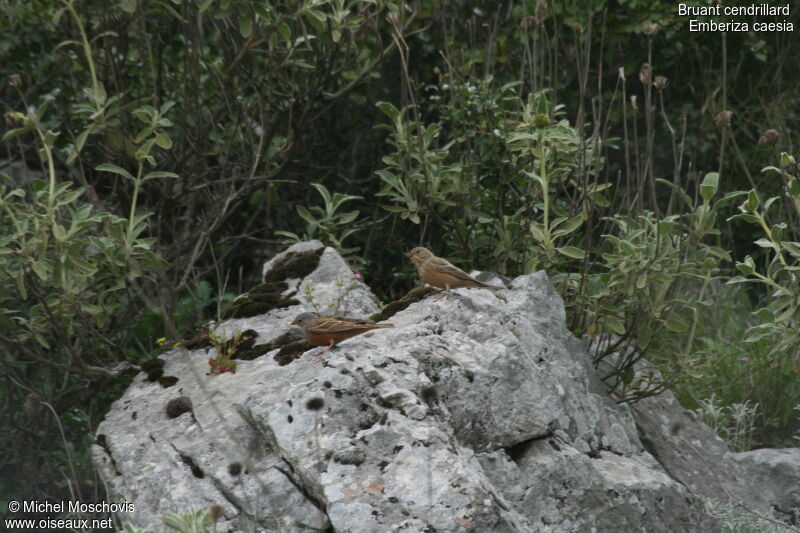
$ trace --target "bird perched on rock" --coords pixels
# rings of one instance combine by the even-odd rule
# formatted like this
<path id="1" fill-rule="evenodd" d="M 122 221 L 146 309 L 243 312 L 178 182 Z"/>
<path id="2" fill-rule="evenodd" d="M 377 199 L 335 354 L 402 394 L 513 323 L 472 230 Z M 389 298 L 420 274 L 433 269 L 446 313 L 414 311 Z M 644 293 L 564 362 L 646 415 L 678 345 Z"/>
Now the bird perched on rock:
<path id="1" fill-rule="evenodd" d="M 388 328 L 395 327 L 390 323 L 374 323 L 361 319 L 355 319 L 320 317 L 310 312 L 303 312 L 295 318 L 292 324 L 301 327 L 304 331 L 307 342 L 315 346 L 325 346 L 329 347 L 318 355 L 322 355 L 334 348 L 336 344 L 349 338 L 377 328 Z"/>
<path id="2" fill-rule="evenodd" d="M 413 263 L 421 280 L 425 283 L 446 290 L 467 287 L 479 287 L 486 288 L 494 292 L 505 289 L 504 287 L 489 284 L 476 279 L 444 259 L 436 256 L 429 250 L 423 247 L 417 247 L 405 254 Z"/>

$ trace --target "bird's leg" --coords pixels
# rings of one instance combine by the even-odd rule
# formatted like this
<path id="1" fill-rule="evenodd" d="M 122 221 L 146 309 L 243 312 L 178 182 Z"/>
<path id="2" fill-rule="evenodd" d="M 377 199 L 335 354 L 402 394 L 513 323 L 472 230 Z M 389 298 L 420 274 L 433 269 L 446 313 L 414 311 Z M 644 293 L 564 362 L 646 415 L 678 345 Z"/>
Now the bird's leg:
<path id="1" fill-rule="evenodd" d="M 449 285 L 446 285 L 446 288 L 441 290 L 439 294 L 435 297 L 434 296 L 434 301 L 439 301 L 450 293 L 450 289 Z"/>
<path id="2" fill-rule="evenodd" d="M 316 354 L 317 356 L 321 356 L 331 351 L 335 346 L 335 342 L 332 340 L 331 339 L 330 345 L 324 350 Z"/>

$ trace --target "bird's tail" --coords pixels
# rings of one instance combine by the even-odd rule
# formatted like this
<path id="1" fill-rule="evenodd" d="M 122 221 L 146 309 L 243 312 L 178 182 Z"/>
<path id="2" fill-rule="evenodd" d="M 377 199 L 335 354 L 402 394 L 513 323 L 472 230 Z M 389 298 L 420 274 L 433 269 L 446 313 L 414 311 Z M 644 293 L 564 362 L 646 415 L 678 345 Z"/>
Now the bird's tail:
<path id="1" fill-rule="evenodd" d="M 506 287 L 504 286 L 493 285 L 485 282 L 480 282 L 482 286 L 483 287 L 491 290 L 495 292 L 498 291 L 502 290 L 506 290 Z"/>

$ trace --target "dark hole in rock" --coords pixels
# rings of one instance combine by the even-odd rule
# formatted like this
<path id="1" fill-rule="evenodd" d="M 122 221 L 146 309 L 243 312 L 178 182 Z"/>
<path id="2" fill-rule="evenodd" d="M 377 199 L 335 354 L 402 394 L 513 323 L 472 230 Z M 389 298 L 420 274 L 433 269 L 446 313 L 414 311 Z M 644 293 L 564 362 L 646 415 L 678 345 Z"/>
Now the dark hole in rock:
<path id="1" fill-rule="evenodd" d="M 183 463 L 189 467 L 191 471 L 194 476 L 201 479 L 205 477 L 203 470 L 200 468 L 190 456 L 184 454 L 180 454 L 180 457 Z"/>
<path id="2" fill-rule="evenodd" d="M 509 458 L 511 460 L 519 466 L 520 462 L 533 445 L 535 439 L 529 439 L 516 444 L 509 447 L 504 448 L 505 452 Z"/>
<path id="3" fill-rule="evenodd" d="M 290 423 L 293 423 L 293 419 L 292 415 L 288 415 L 287 417 L 287 421 Z"/>
<path id="4" fill-rule="evenodd" d="M 421 388 L 420 393 L 421 398 L 429 405 L 432 405 L 438 401 L 438 395 L 436 387 L 432 385 L 426 385 Z"/>
<path id="5" fill-rule="evenodd" d="M 313 411 L 317 411 L 322 409 L 324 407 L 325 403 L 324 399 L 320 397 L 316 397 L 309 399 L 306 403 L 306 408 Z"/>
<path id="6" fill-rule="evenodd" d="M 192 403 L 190 398 L 186 396 L 180 396 L 169 401 L 166 406 L 166 413 L 169 418 L 175 418 L 187 412 L 191 412 L 193 408 Z"/>
<path id="7" fill-rule="evenodd" d="M 151 382 L 156 382 L 164 373 L 163 368 L 159 367 L 151 370 L 147 373 L 147 380 Z"/>
<path id="8" fill-rule="evenodd" d="M 168 388 L 174 386 L 179 380 L 179 378 L 175 376 L 162 376 L 158 379 L 158 383 L 164 388 Z"/>
<path id="9" fill-rule="evenodd" d="M 228 471 L 231 476 L 238 476 L 242 471 L 242 467 L 241 463 L 237 462 L 233 462 L 228 465 Z"/>

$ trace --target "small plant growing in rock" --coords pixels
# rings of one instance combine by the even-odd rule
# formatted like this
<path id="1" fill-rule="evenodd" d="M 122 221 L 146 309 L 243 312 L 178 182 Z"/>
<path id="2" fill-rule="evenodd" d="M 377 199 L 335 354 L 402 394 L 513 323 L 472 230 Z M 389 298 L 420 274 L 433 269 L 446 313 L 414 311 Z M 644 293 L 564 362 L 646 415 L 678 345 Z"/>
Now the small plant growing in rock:
<path id="1" fill-rule="evenodd" d="M 308 284 L 303 290 L 305 296 L 308 304 L 313 308 L 315 313 L 327 316 L 338 316 L 342 304 L 349 293 L 358 286 L 358 282 L 362 279 L 362 274 L 354 273 L 347 282 L 338 277 L 336 282 L 337 292 L 335 297 L 325 307 L 320 303 L 314 300 L 314 290 L 312 285 Z"/>
<path id="2" fill-rule="evenodd" d="M 318 191 L 323 201 L 323 206 L 312 206 L 310 209 L 298 204 L 296 208 L 300 217 L 307 223 L 306 230 L 303 236 L 287 231 L 277 231 L 276 235 L 285 237 L 284 243 L 296 243 L 319 238 L 323 243 L 336 249 L 350 262 L 359 262 L 360 258 L 354 254 L 359 251 L 359 247 L 349 248 L 344 247 L 343 241 L 358 230 L 351 225 L 360 216 L 357 210 L 344 213 L 337 213 L 340 207 L 349 201 L 362 199 L 362 197 L 337 193 L 331 194 L 325 186 L 317 183 L 310 184 Z"/>
<path id="3" fill-rule="evenodd" d="M 735 451 L 745 451 L 751 449 L 755 428 L 755 422 L 759 412 L 759 404 L 747 401 L 726 406 L 720 404 L 715 394 L 708 399 L 699 401 L 700 407 L 694 412 Z"/>
<path id="4" fill-rule="evenodd" d="M 208 510 L 197 509 L 181 514 L 173 513 L 167 513 L 163 518 L 164 523 L 172 529 L 182 533 L 207 533 L 213 521 L 211 514 Z"/>
<path id="5" fill-rule="evenodd" d="M 210 375 L 215 375 L 227 372 L 236 373 L 237 362 L 232 359 L 237 353 L 242 344 L 248 340 L 238 329 L 229 340 L 213 331 L 209 331 L 209 338 L 217 353 L 216 357 L 209 358 Z"/>

